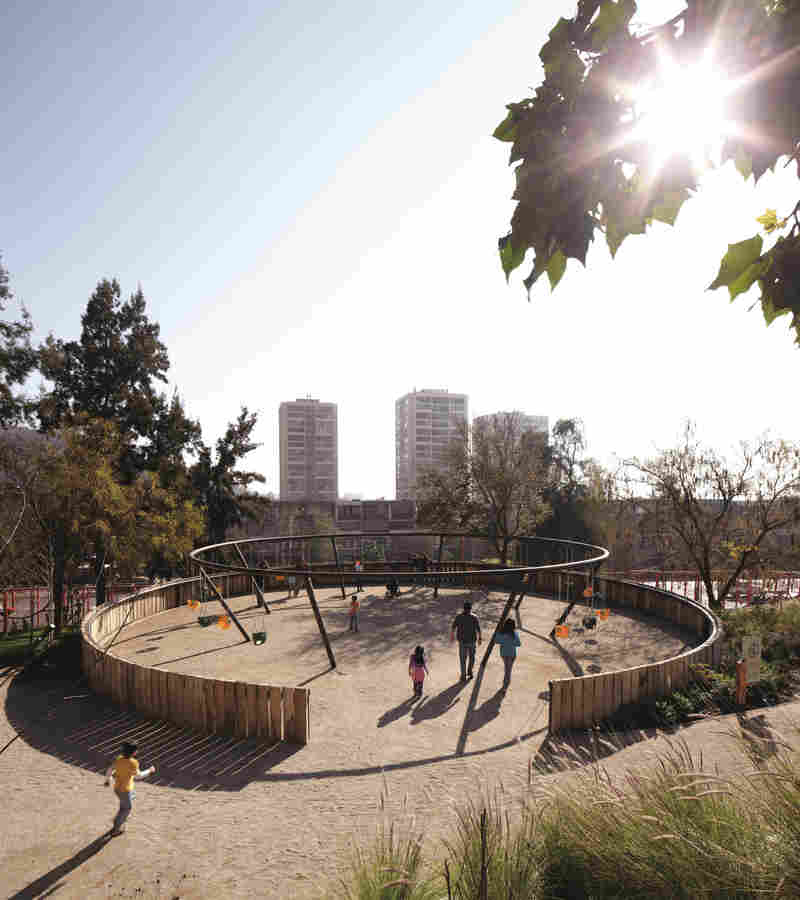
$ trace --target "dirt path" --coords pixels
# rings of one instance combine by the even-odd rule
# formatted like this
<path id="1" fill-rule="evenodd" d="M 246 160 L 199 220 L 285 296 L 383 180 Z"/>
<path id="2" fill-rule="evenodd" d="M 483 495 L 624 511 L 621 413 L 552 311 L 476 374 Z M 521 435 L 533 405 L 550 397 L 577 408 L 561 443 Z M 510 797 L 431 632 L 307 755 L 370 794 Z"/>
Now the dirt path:
<path id="1" fill-rule="evenodd" d="M 616 615 L 589 643 L 573 633 L 565 656 L 547 636 L 564 605 L 548 598 L 529 598 L 522 607 L 522 647 L 507 697 L 497 694 L 503 671 L 496 653 L 474 681 L 460 685 L 455 650 L 448 643 L 450 622 L 468 594 L 449 590 L 435 603 L 427 590 L 406 594 L 393 604 L 363 593 L 360 633 L 347 632 L 346 605 L 335 591 L 321 592 L 320 601 L 339 665 L 331 672 L 308 606 L 299 600 L 280 604 L 262 624 L 260 613 L 244 613 L 248 629 L 266 625 L 268 640 L 262 648 L 238 643 L 238 632 L 198 627 L 191 609 L 173 610 L 127 628 L 114 652 L 175 670 L 288 684 L 308 683 L 312 693 L 312 740 L 306 748 L 276 747 L 195 735 L 127 714 L 61 683 L 27 682 L 7 676 L 1 687 L 0 747 L 19 735 L 0 757 L 0 788 L 7 799 L 0 864 L 5 897 L 37 897 L 56 890 L 61 897 L 310 897 L 348 863 L 347 844 L 371 836 L 386 816 L 412 819 L 430 835 L 447 834 L 453 826 L 452 805 L 501 785 L 513 798 L 526 788 L 528 765 L 545 736 L 548 706 L 541 696 L 550 678 L 568 676 L 571 666 L 612 668 L 670 655 L 683 645 L 686 635 L 653 627 L 653 621 Z M 139 740 L 141 763 L 157 762 L 158 776 L 137 786 L 136 808 L 125 836 L 101 842 L 114 810 L 114 797 L 99 775 L 125 735 Z M 421 703 L 411 703 L 407 668 L 408 653 L 422 642 L 431 656 L 431 676 Z M 487 638 L 502 608 L 503 595 L 471 595 Z"/>

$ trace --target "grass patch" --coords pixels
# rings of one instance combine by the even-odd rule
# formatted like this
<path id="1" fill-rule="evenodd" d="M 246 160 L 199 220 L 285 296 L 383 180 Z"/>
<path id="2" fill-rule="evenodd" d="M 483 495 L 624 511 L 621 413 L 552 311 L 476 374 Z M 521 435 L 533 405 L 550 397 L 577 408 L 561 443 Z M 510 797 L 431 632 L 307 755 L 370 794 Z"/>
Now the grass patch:
<path id="1" fill-rule="evenodd" d="M 372 900 L 425 897 L 460 900 L 643 900 L 655 897 L 671 900 L 736 900 L 755 897 L 792 898 L 800 896 L 800 770 L 794 751 L 784 748 L 752 770 L 747 770 L 744 740 L 742 773 L 727 778 L 706 770 L 701 757 L 693 757 L 684 742 L 675 739 L 647 769 L 613 777 L 597 763 L 558 780 L 551 778 L 533 786 L 521 800 L 520 813 L 510 817 L 503 797 L 466 805 L 457 812 L 451 837 L 442 843 L 401 842 L 390 832 L 381 831 L 373 851 L 359 852 L 352 877 L 327 897 Z M 408 880 L 401 894 L 395 876 Z M 416 874 L 426 869 L 430 874 L 424 881 Z"/>
<path id="2" fill-rule="evenodd" d="M 80 672 L 80 629 L 76 626 L 64 628 L 58 638 L 54 639 L 43 660 L 59 675 L 70 676 Z M 40 638 L 48 634 L 48 629 L 35 629 L 32 633 L 28 631 L 17 631 L 0 638 L 0 666 L 25 665 L 30 661 L 32 648 Z"/>

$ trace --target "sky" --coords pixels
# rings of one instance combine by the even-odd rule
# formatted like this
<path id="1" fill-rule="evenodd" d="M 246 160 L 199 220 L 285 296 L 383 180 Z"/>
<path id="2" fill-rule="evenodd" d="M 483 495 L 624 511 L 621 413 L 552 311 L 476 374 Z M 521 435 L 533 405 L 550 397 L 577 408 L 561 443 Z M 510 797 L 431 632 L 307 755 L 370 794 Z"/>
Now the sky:
<path id="1" fill-rule="evenodd" d="M 435 388 L 468 394 L 471 416 L 502 410 L 583 419 L 589 453 L 608 465 L 632 455 L 647 456 L 674 443 L 686 417 L 696 420 L 701 437 L 722 449 L 769 429 L 776 437 L 799 438 L 795 392 L 800 356 L 783 318 L 766 329 L 753 291 L 731 304 L 725 291 L 707 292 L 727 245 L 757 233 L 755 218 L 770 206 L 782 210 L 797 182 L 787 169 L 746 184 L 729 166 L 708 176 L 701 192 L 683 207 L 674 229 L 657 223 L 647 237 L 630 237 L 612 262 L 604 243 L 595 240 L 584 268 L 573 260 L 555 293 L 542 280 L 528 297 L 516 272 L 507 286 L 495 249 L 514 208 L 507 145 L 490 138 L 508 103 L 530 95 L 543 76 L 537 53 L 559 16 L 574 16 L 573 2 L 410 2 L 386 6 L 355 0 L 321 4 L 151 2 L 11 2 L 5 8 L 3 199 L 0 211 L 0 249 L 13 291 L 33 316 L 37 337 L 77 338 L 86 302 L 100 279 L 117 277 L 127 297 L 140 284 L 170 354 L 170 382 L 212 443 L 243 405 L 259 411 L 256 449 L 245 464 L 265 474 L 265 490 L 278 491 L 278 408 L 281 401 L 308 396 L 339 404 L 339 493 L 394 497 L 394 402 L 412 389 Z M 683 6 L 679 1 L 646 0 L 638 5 L 643 21 L 661 22 Z"/>

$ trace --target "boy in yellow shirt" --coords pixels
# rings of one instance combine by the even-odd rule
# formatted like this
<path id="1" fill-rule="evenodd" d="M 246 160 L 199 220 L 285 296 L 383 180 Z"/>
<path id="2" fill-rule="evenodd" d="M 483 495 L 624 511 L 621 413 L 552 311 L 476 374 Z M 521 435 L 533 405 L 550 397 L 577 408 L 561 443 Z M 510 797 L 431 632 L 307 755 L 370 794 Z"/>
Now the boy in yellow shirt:
<path id="1" fill-rule="evenodd" d="M 119 809 L 113 823 L 110 835 L 115 836 L 124 832 L 125 828 L 124 824 L 131 812 L 133 799 L 135 798 L 134 781 L 147 777 L 155 772 L 155 765 L 141 772 L 135 755 L 137 748 L 136 743 L 124 742 L 120 754 L 107 769 L 105 784 L 109 786 L 112 773 L 114 777 L 114 789 L 119 799 Z"/>

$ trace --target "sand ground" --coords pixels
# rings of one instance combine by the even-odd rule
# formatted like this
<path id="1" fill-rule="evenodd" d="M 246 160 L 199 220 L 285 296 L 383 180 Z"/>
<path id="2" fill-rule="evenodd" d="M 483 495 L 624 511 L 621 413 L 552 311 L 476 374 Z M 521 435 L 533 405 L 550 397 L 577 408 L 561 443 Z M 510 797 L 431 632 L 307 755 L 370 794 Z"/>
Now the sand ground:
<path id="1" fill-rule="evenodd" d="M 184 672 L 311 688 L 311 742 L 302 748 L 196 735 L 128 713 L 63 682 L 28 681 L 11 672 L 0 678 L 4 716 L 0 723 L 0 765 L 0 789 L 7 801 L 0 861 L 0 895 L 18 898 L 57 895 L 63 897 L 312 897 L 348 864 L 348 844 L 371 835 L 387 815 L 414 822 L 432 836 L 448 834 L 453 824 L 453 805 L 501 788 L 510 800 L 527 790 L 529 765 L 547 735 L 547 680 L 585 671 L 604 671 L 675 655 L 691 636 L 647 618 L 618 613 L 594 632 L 579 632 L 583 609 L 572 610 L 570 637 L 558 646 L 548 636 L 565 604 L 551 598 L 525 598 L 520 614 L 522 646 L 507 696 L 498 693 L 503 670 L 496 651 L 471 683 L 460 684 L 456 649 L 449 643 L 450 623 L 466 598 L 472 600 L 487 639 L 502 610 L 505 595 L 444 589 L 436 601 L 425 588 L 390 602 L 368 591 L 361 594 L 360 633 L 348 632 L 347 603 L 336 590 L 321 591 L 318 599 L 338 664 L 332 671 L 307 601 L 302 597 L 275 603 L 268 618 L 254 609 L 252 597 L 233 601 L 247 629 L 268 631 L 266 645 L 243 644 L 236 629 L 200 628 L 194 611 L 182 607 L 128 626 L 115 644 L 115 654 Z M 157 764 L 157 776 L 138 785 L 134 812 L 125 836 L 103 841 L 116 805 L 113 793 L 102 785 L 101 773 L 125 737 L 138 740 L 142 765 Z M 418 642 L 427 648 L 431 671 L 422 700 L 414 703 L 407 674 L 408 655 Z M 200 612 L 218 612 L 216 602 Z"/>

